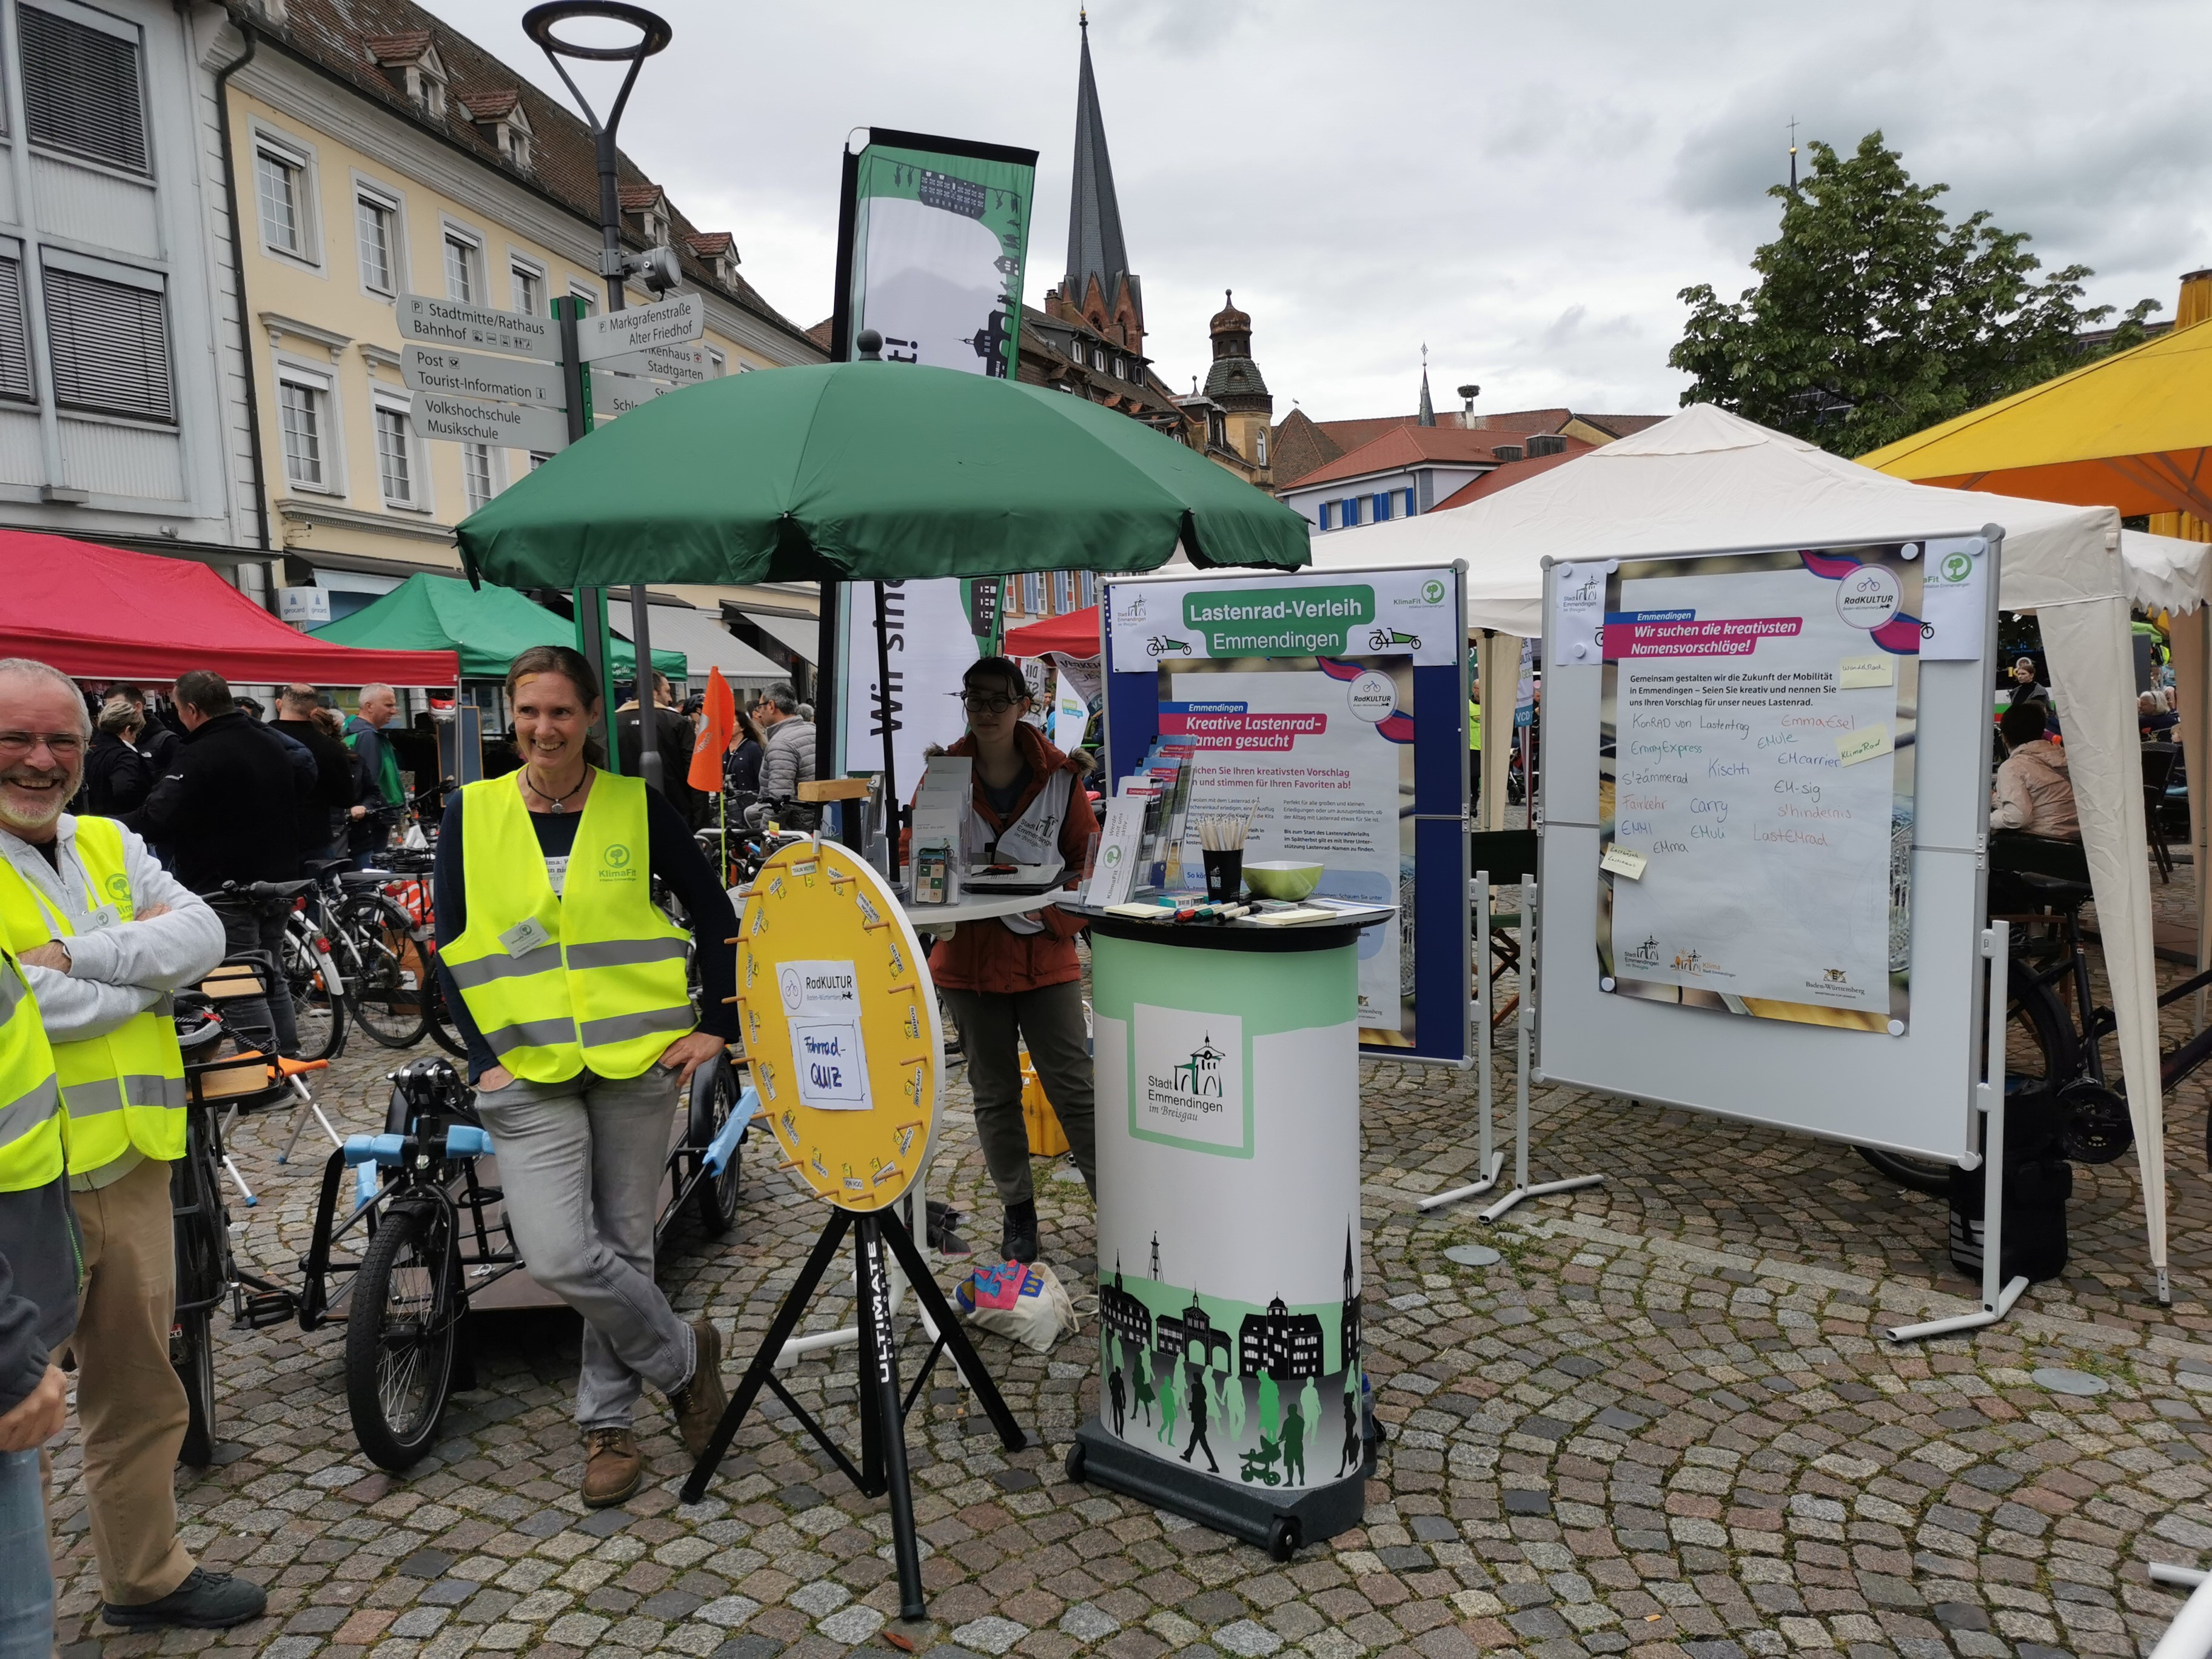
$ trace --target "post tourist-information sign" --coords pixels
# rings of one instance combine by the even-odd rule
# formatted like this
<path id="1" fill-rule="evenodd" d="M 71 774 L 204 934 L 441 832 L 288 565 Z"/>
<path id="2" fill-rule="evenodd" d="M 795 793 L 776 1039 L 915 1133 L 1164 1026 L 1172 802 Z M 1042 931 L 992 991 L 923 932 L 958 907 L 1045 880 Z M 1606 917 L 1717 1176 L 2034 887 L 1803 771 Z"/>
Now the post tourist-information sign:
<path id="1" fill-rule="evenodd" d="M 402 351 L 402 381 L 412 391 L 533 404 L 557 410 L 566 406 L 558 364 L 440 348 L 410 344 Z"/>

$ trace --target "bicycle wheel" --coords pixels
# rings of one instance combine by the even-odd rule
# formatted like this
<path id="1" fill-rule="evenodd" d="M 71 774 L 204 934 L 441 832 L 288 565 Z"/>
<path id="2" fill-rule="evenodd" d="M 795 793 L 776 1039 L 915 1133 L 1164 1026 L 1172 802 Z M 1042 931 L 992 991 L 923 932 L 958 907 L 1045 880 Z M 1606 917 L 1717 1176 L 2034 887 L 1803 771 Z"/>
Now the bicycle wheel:
<path id="1" fill-rule="evenodd" d="M 195 1120 L 191 1126 L 186 1154 L 172 1166 L 176 1309 L 170 1339 L 170 1356 L 189 1402 L 187 1430 L 178 1456 L 179 1463 L 202 1468 L 212 1462 L 215 1448 L 215 1383 L 213 1354 L 213 1315 L 228 1285 L 227 1217 L 221 1201 L 220 1172 L 204 1139 L 202 1125 Z"/>
<path id="2" fill-rule="evenodd" d="M 419 1461 L 435 1439 L 450 1390 L 458 1325 L 459 1281 L 450 1214 L 441 1204 L 402 1204 L 388 1212 L 361 1262 L 347 1322 L 345 1370 L 349 1413 L 357 1441 L 372 1461 L 391 1472 L 403 1472 Z"/>
<path id="3" fill-rule="evenodd" d="M 426 976 L 426 996 L 428 1034 L 439 1048 L 455 1059 L 466 1059 L 466 1047 L 434 961 Z"/>
<path id="4" fill-rule="evenodd" d="M 301 1059 L 334 1059 L 343 1049 L 346 1017 L 344 992 L 332 984 L 331 968 L 337 966 L 319 946 L 313 926 L 297 916 L 285 931 L 284 966 L 295 1010 Z"/>
<path id="5" fill-rule="evenodd" d="M 2027 966 L 2015 959 L 2010 968 L 2010 1005 L 2007 1032 L 2005 1087 L 2008 1094 L 2029 1087 L 2066 1081 L 2080 1074 L 2083 1064 L 2080 1042 L 2064 1004 L 2050 986 L 2029 979 Z M 1861 1146 L 1858 1152 L 1875 1169 L 1908 1188 L 1938 1197 L 1948 1197 L 1953 1165 L 1942 1161 Z"/>
<path id="6" fill-rule="evenodd" d="M 710 1238 L 726 1236 L 735 1221 L 738 1201 L 743 1148 L 734 1148 L 720 1176 L 703 1178 L 693 1194 L 694 1214 L 703 1233 Z M 722 1130 L 737 1103 L 737 1090 L 732 1069 L 725 1063 L 713 1066 L 714 1080 L 703 1098 L 696 1094 L 690 1104 L 690 1138 L 695 1145 L 705 1146 Z"/>
<path id="7" fill-rule="evenodd" d="M 380 896 L 353 903 L 345 914 L 344 925 L 359 957 L 359 969 L 348 989 L 349 1009 L 356 1023 L 377 1043 L 394 1049 L 411 1047 L 423 1037 L 427 1024 L 426 1000 L 421 982 L 423 958 L 412 937 L 412 923 L 398 906 Z"/>

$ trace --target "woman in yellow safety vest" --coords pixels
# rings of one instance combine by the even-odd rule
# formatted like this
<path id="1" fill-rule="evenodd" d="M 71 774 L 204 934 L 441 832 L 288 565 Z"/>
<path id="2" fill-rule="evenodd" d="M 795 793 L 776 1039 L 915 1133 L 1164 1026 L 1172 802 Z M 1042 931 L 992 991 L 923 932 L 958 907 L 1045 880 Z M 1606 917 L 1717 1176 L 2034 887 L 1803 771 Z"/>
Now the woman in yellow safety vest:
<path id="1" fill-rule="evenodd" d="M 507 1208 L 526 1269 L 586 1320 L 576 1411 L 586 1443 L 583 1501 L 597 1508 L 625 1501 L 639 1486 L 643 1467 L 629 1424 L 642 1381 L 668 1396 L 687 1449 L 700 1454 L 724 1407 L 720 1333 L 708 1318 L 684 1322 L 653 1281 L 655 1221 L 673 1111 L 698 1066 L 716 1061 L 738 1035 L 733 1010 L 735 918 L 728 897 L 673 806 L 641 780 L 599 770 L 588 734 L 601 703 L 589 664 L 568 647 L 534 647 L 514 659 L 507 678 L 520 769 L 461 788 L 444 816 L 433 881 L 441 963 L 466 1044 L 480 1121 L 494 1139 Z M 697 932 L 705 1011 L 695 1010 L 686 984 L 687 937 L 652 902 L 656 875 L 678 900 Z"/>

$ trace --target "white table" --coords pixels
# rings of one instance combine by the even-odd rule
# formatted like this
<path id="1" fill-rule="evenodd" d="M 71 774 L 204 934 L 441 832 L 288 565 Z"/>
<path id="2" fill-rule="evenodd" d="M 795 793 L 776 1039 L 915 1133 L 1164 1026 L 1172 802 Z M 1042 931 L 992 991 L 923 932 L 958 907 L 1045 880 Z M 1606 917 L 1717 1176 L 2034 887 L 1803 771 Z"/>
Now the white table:
<path id="1" fill-rule="evenodd" d="M 1054 906 L 1080 902 L 1079 891 L 1057 887 L 1044 893 L 970 895 L 954 903 L 918 905 L 902 900 L 902 908 L 909 922 L 921 933 L 949 933 L 961 923 L 1036 912 Z"/>

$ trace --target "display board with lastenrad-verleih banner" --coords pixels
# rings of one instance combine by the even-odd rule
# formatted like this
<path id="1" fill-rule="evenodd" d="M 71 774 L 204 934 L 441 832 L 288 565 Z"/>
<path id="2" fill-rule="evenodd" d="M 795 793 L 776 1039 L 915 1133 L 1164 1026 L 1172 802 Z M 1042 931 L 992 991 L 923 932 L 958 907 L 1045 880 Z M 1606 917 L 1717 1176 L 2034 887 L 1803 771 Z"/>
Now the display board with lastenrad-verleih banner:
<path id="1" fill-rule="evenodd" d="M 1391 919 L 1364 930 L 1359 939 L 1358 1014 L 1362 1049 L 1401 1059 L 1468 1063 L 1470 966 L 1467 913 L 1467 655 L 1459 571 L 1457 568 L 1115 580 L 1105 584 L 1106 740 L 1111 778 L 1135 773 L 1156 748 L 1188 757 L 1190 792 L 1180 825 L 1151 873 L 1156 885 L 1195 885 L 1200 861 L 1197 825 L 1209 818 L 1244 821 L 1243 864 L 1285 863 L 1318 866 L 1317 899 L 1393 907 Z"/>
<path id="2" fill-rule="evenodd" d="M 2003 1092 L 2002 995 L 1985 995 L 1992 952 L 2002 976 L 2003 928 L 1984 929 L 1991 732 L 1987 712 L 2001 532 L 1856 545 L 1654 556 L 1548 565 L 1542 720 L 1546 760 L 1536 1018 L 1540 1079 L 1604 1089 L 1643 1107 L 1680 1106 L 1976 1168 L 2000 1144 L 2002 1112 L 1979 1136 L 1973 1119 Z"/>
<path id="3" fill-rule="evenodd" d="M 903 1616 L 921 1617 L 924 1602 L 906 1461 L 889 1259 L 895 1258 L 936 1340 L 921 1366 L 924 1376 L 947 1349 L 1010 1451 L 1024 1439 L 913 1242 L 912 1203 L 903 1221 L 896 1206 L 919 1186 L 936 1138 L 943 1057 L 939 1011 L 919 938 L 893 890 L 856 852 L 817 838 L 786 846 L 763 865 L 743 898 L 737 938 L 737 1007 L 760 1109 L 785 1157 L 781 1169 L 831 1208 L 829 1219 L 685 1485 L 686 1502 L 697 1502 L 761 1388 L 771 1390 L 828 1446 L 827 1436 L 773 1373 L 848 1230 L 855 1237 L 862 1452 L 859 1466 L 831 1452 L 864 1495 L 889 1495 Z"/>

